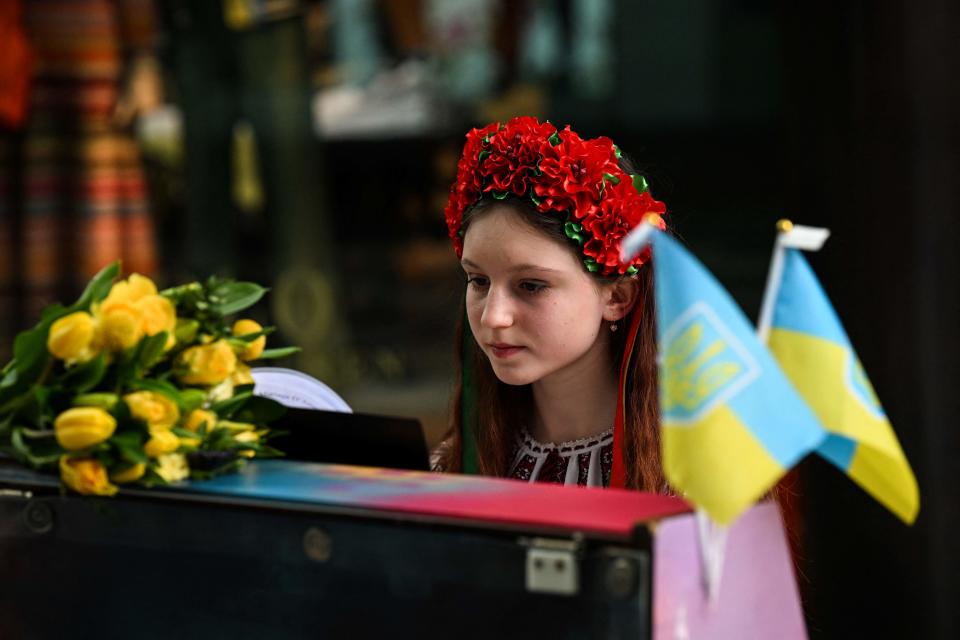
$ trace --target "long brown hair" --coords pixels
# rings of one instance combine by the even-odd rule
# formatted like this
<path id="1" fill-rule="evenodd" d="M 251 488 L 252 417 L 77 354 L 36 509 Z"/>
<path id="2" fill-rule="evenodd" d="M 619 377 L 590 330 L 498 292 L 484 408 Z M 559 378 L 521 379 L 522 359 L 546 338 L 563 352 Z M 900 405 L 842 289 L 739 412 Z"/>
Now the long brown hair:
<path id="1" fill-rule="evenodd" d="M 451 405 L 450 429 L 436 453 L 438 470 L 450 472 L 462 472 L 463 348 L 469 349 L 472 362 L 476 413 L 476 447 L 479 471 L 483 475 L 504 476 L 508 473 L 517 425 L 531 423 L 533 408 L 532 392 L 529 385 L 515 386 L 504 384 L 496 376 L 486 356 L 473 339 L 464 347 L 464 303 L 462 303 L 456 331 L 455 380 Z M 639 295 L 634 307 L 622 323 L 625 328 L 629 326 L 634 314 L 641 314 L 640 325 L 626 378 L 624 436 L 623 448 L 627 487 L 650 492 L 663 492 L 666 487 L 661 464 L 659 432 L 660 423 L 658 393 L 656 334 L 652 262 L 642 265 L 635 277 L 639 284 Z M 563 230 L 560 219 L 540 214 L 526 201 L 512 198 L 494 201 L 484 197 L 464 215 L 462 228 L 465 232 L 470 223 L 495 204 L 509 207 L 526 223 L 574 251 Z M 627 330 L 611 334 L 610 367 L 618 378 L 625 347 Z M 600 284 L 612 282 L 617 278 L 604 278 L 591 274 Z"/>

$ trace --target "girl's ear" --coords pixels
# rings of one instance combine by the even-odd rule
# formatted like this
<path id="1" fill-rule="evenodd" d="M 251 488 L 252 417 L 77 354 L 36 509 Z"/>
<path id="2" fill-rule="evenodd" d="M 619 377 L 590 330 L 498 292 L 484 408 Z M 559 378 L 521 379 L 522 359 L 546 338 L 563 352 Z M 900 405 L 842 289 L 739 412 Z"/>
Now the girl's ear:
<path id="1" fill-rule="evenodd" d="M 605 306 L 603 316 L 604 320 L 611 321 L 619 321 L 629 313 L 638 300 L 640 292 L 640 284 L 637 278 L 631 277 L 621 279 L 606 286 L 605 293 Z"/>

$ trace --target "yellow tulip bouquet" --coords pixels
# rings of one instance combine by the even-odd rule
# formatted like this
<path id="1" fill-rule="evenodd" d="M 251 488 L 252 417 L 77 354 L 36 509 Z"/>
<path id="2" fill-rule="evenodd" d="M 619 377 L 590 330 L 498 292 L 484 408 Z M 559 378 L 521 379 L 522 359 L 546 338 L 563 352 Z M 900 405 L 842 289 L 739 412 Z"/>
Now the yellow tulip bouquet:
<path id="1" fill-rule="evenodd" d="M 149 278 L 136 274 L 119 281 L 120 263 L 114 263 L 95 275 L 77 302 L 68 307 L 56 304 L 45 309 L 37 326 L 16 336 L 12 359 L 0 372 L 0 456 L 6 455 L 38 469 L 58 470 L 64 485 L 82 494 L 113 495 L 119 484 L 136 482 L 146 486 L 170 483 L 188 477 L 203 478 L 237 469 L 248 458 L 282 455 L 267 444 L 271 433 L 267 425 L 284 413 L 281 404 L 254 395 L 249 362 L 294 354 L 298 348 L 265 349 L 266 337 L 272 331 L 249 319 L 228 320 L 259 301 L 267 290 L 254 283 L 213 278 L 160 291 Z"/>

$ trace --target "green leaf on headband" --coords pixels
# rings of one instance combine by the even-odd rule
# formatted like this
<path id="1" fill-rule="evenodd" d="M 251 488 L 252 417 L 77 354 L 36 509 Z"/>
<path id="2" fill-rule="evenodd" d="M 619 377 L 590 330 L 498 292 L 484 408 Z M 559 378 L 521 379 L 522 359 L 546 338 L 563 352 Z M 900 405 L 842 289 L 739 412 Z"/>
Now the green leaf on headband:
<path id="1" fill-rule="evenodd" d="M 588 271 L 595 272 L 599 271 L 599 265 L 594 259 L 590 258 L 584 259 L 584 263 Z"/>
<path id="2" fill-rule="evenodd" d="M 503 192 L 492 191 L 493 197 L 498 200 L 502 200 L 506 198 L 509 194 L 510 193 L 505 191 Z"/>
<path id="3" fill-rule="evenodd" d="M 529 189 L 529 195 L 530 199 L 536 206 L 540 206 L 542 201 L 541 199 L 537 198 L 533 189 Z"/>
<path id="4" fill-rule="evenodd" d="M 613 145 L 614 152 L 617 159 L 621 159 L 622 155 L 621 151 L 617 145 Z"/>
<path id="5" fill-rule="evenodd" d="M 631 176 L 633 183 L 634 188 L 641 194 L 649 190 L 649 185 L 645 177 L 639 174 L 635 174 Z"/>
<path id="6" fill-rule="evenodd" d="M 581 246 L 585 243 L 587 239 L 586 235 L 582 233 L 582 227 L 579 223 L 568 222 L 564 224 L 564 231 L 568 238 L 575 241 Z"/>
<path id="7" fill-rule="evenodd" d="M 549 143 L 553 146 L 558 146 L 561 142 L 561 138 L 556 130 L 548 139 Z"/>
<path id="8" fill-rule="evenodd" d="M 638 272 L 638 268 L 635 266 L 630 266 L 626 271 L 626 275 L 634 275 Z"/>
<path id="9" fill-rule="evenodd" d="M 493 135 L 494 134 L 490 133 L 486 135 L 485 135 L 482 140 L 483 144 L 488 144 Z"/>
<path id="10" fill-rule="evenodd" d="M 616 176 L 612 174 L 608 173 L 604 173 L 603 178 L 605 182 L 610 182 L 615 185 L 620 183 L 620 179 Z"/>
<path id="11" fill-rule="evenodd" d="M 488 150 L 482 150 L 478 155 L 478 163 L 483 161 L 486 157 L 490 155 L 491 152 Z"/>

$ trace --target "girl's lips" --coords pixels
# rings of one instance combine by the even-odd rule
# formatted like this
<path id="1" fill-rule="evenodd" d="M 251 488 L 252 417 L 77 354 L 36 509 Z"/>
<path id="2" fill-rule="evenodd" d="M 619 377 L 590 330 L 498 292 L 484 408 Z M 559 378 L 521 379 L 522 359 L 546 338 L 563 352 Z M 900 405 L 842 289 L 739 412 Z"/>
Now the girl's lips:
<path id="1" fill-rule="evenodd" d="M 492 350 L 494 355 L 499 358 L 507 358 L 520 352 L 525 347 L 500 343 L 495 344 L 491 344 L 490 347 Z"/>

